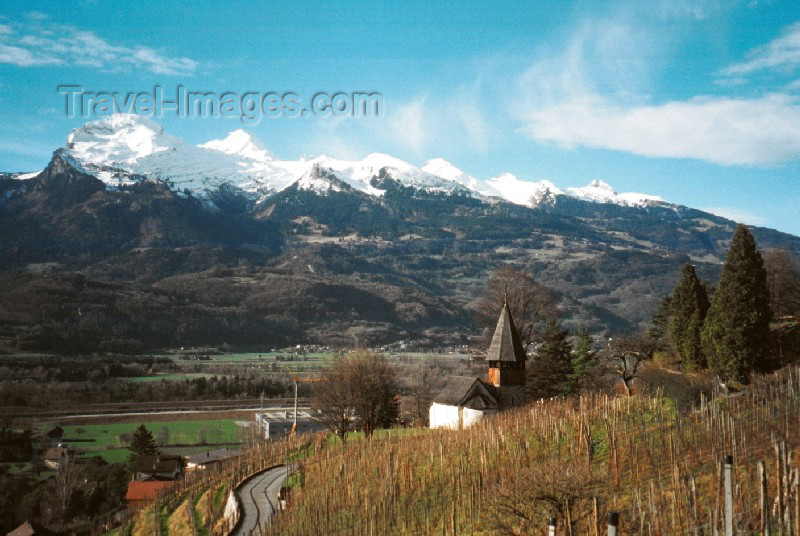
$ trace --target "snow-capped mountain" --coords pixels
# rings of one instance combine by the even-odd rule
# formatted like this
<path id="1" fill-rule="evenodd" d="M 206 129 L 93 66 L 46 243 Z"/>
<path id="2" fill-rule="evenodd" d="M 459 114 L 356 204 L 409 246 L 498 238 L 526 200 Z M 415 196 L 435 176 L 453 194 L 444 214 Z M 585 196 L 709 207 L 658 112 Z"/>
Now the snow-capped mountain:
<path id="1" fill-rule="evenodd" d="M 155 121 L 131 114 L 116 114 L 87 124 L 69 133 L 64 151 L 66 158 L 112 187 L 150 178 L 166 181 L 178 192 L 188 191 L 205 201 L 223 185 L 231 185 L 255 200 L 263 200 L 295 183 L 299 189 L 312 190 L 323 195 L 334 187 L 327 180 L 328 173 L 353 189 L 378 198 L 385 193 L 374 179 L 380 176 L 390 178 L 405 186 L 419 190 L 472 196 L 478 198 L 501 198 L 512 203 L 533 207 L 554 203 L 557 196 L 568 196 L 588 201 L 633 206 L 665 202 L 660 197 L 634 193 L 617 193 L 605 182 L 595 180 L 586 186 L 561 189 L 548 180 L 527 181 L 507 173 L 485 180 L 471 176 L 445 160 L 436 157 L 419 167 L 385 154 L 373 153 L 358 161 L 339 160 L 325 156 L 295 160 L 281 160 L 274 156 L 263 143 L 244 130 L 236 130 L 223 139 L 209 141 L 195 146 L 169 134 Z"/>
<path id="2" fill-rule="evenodd" d="M 572 187 L 566 189 L 567 195 L 588 201 L 604 203 L 611 203 L 630 206 L 651 204 L 652 203 L 665 203 L 664 199 L 658 196 L 644 194 L 631 192 L 627 193 L 618 193 L 608 184 L 600 180 L 593 180 L 590 184 L 584 187 Z"/>

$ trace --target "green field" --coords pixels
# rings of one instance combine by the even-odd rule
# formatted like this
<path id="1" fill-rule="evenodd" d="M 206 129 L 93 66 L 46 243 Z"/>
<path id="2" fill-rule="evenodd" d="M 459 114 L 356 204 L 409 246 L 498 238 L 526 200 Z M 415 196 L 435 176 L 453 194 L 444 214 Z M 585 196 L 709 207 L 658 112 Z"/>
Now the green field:
<path id="1" fill-rule="evenodd" d="M 131 451 L 125 448 L 118 449 L 88 450 L 81 453 L 80 458 L 89 458 L 98 456 L 109 463 L 124 463 L 128 461 Z M 186 456 L 199 452 L 227 447 L 233 449 L 238 449 L 242 446 L 238 443 L 230 443 L 232 444 L 209 446 L 179 447 L 165 447 L 159 448 L 159 451 L 165 454 L 178 454 Z"/>
<path id="2" fill-rule="evenodd" d="M 146 428 L 151 431 L 157 443 L 167 446 L 174 445 L 231 444 L 239 443 L 239 429 L 234 420 L 198 420 L 145 422 Z M 131 436 L 139 424 L 126 423 L 124 424 L 104 424 L 63 426 L 65 443 L 75 447 L 94 450 L 99 449 L 111 449 L 127 447 L 126 435 Z M 83 440 L 72 442 L 77 439 Z"/>

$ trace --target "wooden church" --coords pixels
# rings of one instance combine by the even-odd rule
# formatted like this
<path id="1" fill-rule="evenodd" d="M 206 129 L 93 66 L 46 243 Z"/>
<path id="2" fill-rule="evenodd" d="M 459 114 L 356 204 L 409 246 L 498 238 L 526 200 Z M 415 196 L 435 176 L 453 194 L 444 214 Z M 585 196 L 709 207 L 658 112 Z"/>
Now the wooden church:
<path id="1" fill-rule="evenodd" d="M 484 417 L 506 409 L 524 405 L 526 398 L 525 391 L 526 373 L 525 369 L 526 357 L 523 345 L 506 301 L 503 307 L 486 356 L 488 367 L 488 380 L 478 377 L 474 378 L 462 377 L 451 380 L 433 402 L 429 410 L 429 428 L 441 428 L 462 429 L 477 423 Z"/>

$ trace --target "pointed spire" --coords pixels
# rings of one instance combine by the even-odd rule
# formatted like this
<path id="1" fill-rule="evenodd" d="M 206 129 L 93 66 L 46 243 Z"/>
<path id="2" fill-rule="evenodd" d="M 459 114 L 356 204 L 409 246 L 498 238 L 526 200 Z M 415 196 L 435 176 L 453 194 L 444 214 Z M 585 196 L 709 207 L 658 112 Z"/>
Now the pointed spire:
<path id="1" fill-rule="evenodd" d="M 525 352 L 518 332 L 514 324 L 512 316 L 507 301 L 507 295 L 506 293 L 503 307 L 487 354 L 487 361 L 525 361 Z"/>

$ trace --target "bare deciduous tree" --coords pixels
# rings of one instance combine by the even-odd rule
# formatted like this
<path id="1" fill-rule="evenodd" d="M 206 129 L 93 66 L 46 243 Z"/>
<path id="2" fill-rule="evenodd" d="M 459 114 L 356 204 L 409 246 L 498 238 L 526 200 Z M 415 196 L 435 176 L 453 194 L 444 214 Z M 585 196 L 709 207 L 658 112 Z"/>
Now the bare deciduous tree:
<path id="1" fill-rule="evenodd" d="M 59 520 L 63 523 L 66 521 L 67 513 L 72 495 L 80 485 L 84 478 L 84 467 L 77 463 L 74 458 L 74 454 L 68 454 L 61 462 L 54 476 L 54 480 L 56 496 L 58 500 L 58 506 Z"/>
<path id="2" fill-rule="evenodd" d="M 532 343 L 537 341 L 539 324 L 546 318 L 558 317 L 555 295 L 551 289 L 535 281 L 530 274 L 516 270 L 508 266 L 503 266 L 492 272 L 483 295 L 477 305 L 477 310 L 480 321 L 485 325 L 484 336 L 484 344 L 488 347 L 503 305 L 506 299 L 516 327 L 519 333 L 526 351 Z"/>
<path id="3" fill-rule="evenodd" d="M 348 432 L 354 428 L 353 409 L 353 403 L 354 393 L 350 390 L 349 373 L 344 359 L 340 358 L 323 373 L 325 381 L 315 384 L 312 394 L 311 409 L 316 410 L 318 419 L 333 433 L 340 437 L 344 441 Z"/>
<path id="4" fill-rule="evenodd" d="M 608 345 L 603 354 L 610 368 L 619 377 L 628 396 L 632 394 L 632 383 L 639 373 L 642 363 L 651 358 L 655 352 L 661 349 L 661 344 L 656 340 L 646 335 L 640 334 L 626 335 L 618 338 L 610 339 Z"/>
<path id="5" fill-rule="evenodd" d="M 317 410 L 321 420 L 331 431 L 344 439 L 348 431 L 355 427 L 364 431 L 366 436 L 370 437 L 375 429 L 391 425 L 397 420 L 399 387 L 393 368 L 383 354 L 366 352 L 358 352 L 337 358 L 331 366 L 323 372 L 326 381 L 316 384 L 312 397 L 312 407 Z"/>
<path id="6" fill-rule="evenodd" d="M 549 517 L 558 517 L 566 528 L 568 534 L 572 534 L 574 527 L 590 510 L 587 504 L 595 492 L 598 480 L 592 475 L 590 468 L 583 464 L 565 463 L 558 460 L 551 460 L 520 469 L 517 478 L 500 484 L 489 495 L 489 503 L 484 510 L 483 523 L 490 533 L 511 534 L 540 534 Z"/>

